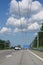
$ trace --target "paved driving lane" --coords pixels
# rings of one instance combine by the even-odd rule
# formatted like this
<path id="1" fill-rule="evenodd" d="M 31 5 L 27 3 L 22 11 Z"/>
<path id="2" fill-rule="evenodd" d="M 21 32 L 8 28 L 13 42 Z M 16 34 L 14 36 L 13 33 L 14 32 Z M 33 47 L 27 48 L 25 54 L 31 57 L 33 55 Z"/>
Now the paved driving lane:
<path id="1" fill-rule="evenodd" d="M 43 65 L 43 61 L 41 60 L 33 54 L 32 54 L 30 50 L 19 50 L 21 51 L 16 51 L 12 53 L 9 55 L 7 55 L 9 56 L 4 59 L 4 62 L 0 63 L 0 65 Z"/>

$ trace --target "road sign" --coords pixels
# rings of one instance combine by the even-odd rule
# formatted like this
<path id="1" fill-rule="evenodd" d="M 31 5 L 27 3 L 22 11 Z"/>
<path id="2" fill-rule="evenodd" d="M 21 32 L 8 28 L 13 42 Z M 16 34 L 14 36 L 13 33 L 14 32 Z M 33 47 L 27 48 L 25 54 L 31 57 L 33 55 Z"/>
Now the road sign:
<path id="1" fill-rule="evenodd" d="M 24 48 L 29 48 L 29 45 L 23 45 Z"/>

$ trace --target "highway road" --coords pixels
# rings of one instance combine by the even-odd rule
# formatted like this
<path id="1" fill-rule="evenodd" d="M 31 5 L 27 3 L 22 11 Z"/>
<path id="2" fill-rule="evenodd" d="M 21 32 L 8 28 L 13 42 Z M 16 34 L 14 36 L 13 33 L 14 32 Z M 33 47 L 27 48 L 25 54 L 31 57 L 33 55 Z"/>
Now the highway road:
<path id="1" fill-rule="evenodd" d="M 4 50 L 6 51 L 0 51 L 0 65 L 43 65 L 43 58 L 37 55 L 34 51 L 28 50 L 17 50 L 19 51 L 15 50 L 17 51 L 13 50 L 6 50 L 8 51 Z M 39 53 L 40 53 L 40 52 L 39 51 Z M 43 52 L 42 51 L 42 53 L 43 53 Z"/>

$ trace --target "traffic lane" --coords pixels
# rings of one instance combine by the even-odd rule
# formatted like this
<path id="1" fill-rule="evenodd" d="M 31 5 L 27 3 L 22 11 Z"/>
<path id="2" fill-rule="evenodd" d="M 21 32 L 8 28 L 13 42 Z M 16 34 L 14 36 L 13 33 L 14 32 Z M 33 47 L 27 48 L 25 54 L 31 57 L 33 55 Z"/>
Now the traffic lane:
<path id="1" fill-rule="evenodd" d="M 0 50 L 0 53 L 2 53 L 6 51 L 7 50 Z"/>
<path id="2" fill-rule="evenodd" d="M 20 65 L 22 54 L 23 56 L 23 51 L 22 50 L 20 51 L 16 51 L 11 54 L 11 55 L 12 56 L 7 58 L 7 56 L 3 63 L 0 64 L 1 65 Z"/>
<path id="3" fill-rule="evenodd" d="M 30 50 L 29 51 L 31 60 L 33 61 L 34 65 L 43 65 L 43 58 L 42 58 L 34 53 Z"/>
<path id="4" fill-rule="evenodd" d="M 43 58 L 43 51 L 31 50 L 33 52 L 42 58 Z"/>
<path id="5" fill-rule="evenodd" d="M 14 51 L 14 49 L 10 49 L 12 50 L 0 50 L 0 54 L 6 53 L 10 51 Z"/>
<path id="6" fill-rule="evenodd" d="M 23 50 L 19 51 L 13 52 L 11 56 L 5 59 L 3 63 L 0 64 L 1 65 L 43 65 L 43 62 L 33 55 L 30 51 L 31 50 Z"/>
<path id="7" fill-rule="evenodd" d="M 6 56 L 11 54 L 12 53 L 16 51 L 12 50 L 0 50 L 1 51 L 0 54 L 0 63 L 3 62 Z"/>
<path id="8" fill-rule="evenodd" d="M 38 58 L 31 54 L 29 50 L 24 50 L 24 51 L 21 63 L 20 65 L 43 65 L 43 62 L 38 59 Z"/>

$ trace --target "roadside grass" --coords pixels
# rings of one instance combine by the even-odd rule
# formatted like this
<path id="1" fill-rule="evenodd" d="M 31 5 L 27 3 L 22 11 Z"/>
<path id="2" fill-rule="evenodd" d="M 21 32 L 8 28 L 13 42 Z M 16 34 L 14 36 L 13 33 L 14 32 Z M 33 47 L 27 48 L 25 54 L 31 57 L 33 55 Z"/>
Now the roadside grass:
<path id="1" fill-rule="evenodd" d="M 43 48 L 43 46 L 40 46 L 40 48 Z"/>

